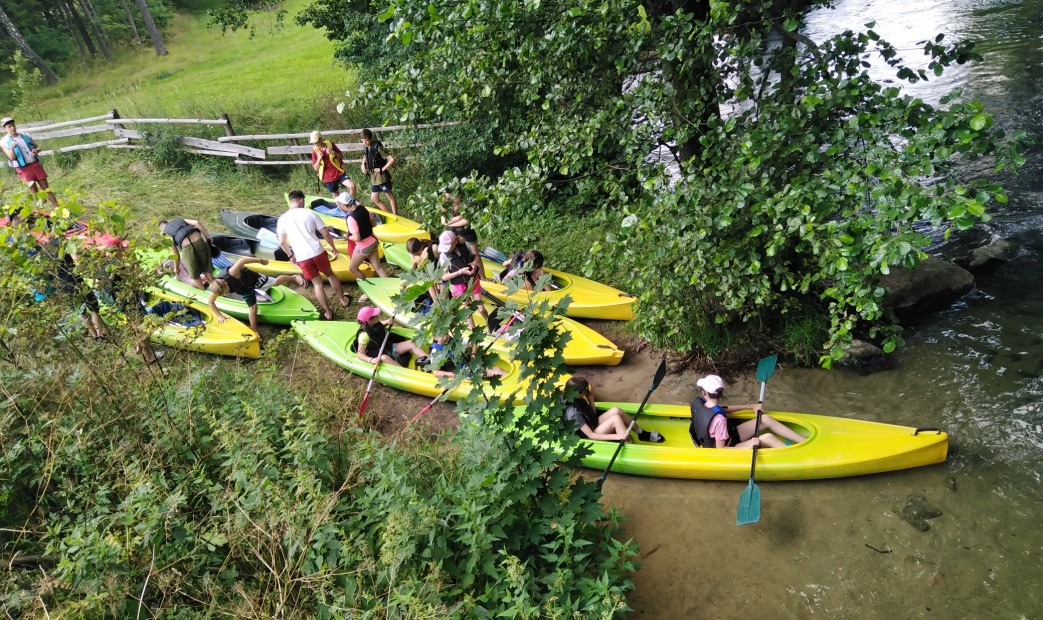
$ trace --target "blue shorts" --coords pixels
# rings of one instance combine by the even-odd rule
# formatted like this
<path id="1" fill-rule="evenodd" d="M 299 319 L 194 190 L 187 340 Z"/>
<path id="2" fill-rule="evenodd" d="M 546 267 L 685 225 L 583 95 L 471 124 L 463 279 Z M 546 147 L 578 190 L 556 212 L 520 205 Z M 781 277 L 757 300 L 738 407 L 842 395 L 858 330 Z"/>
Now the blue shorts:
<path id="1" fill-rule="evenodd" d="M 333 194 L 339 194 L 340 190 L 339 188 L 348 175 L 343 174 L 334 181 L 327 182 L 323 182 L 323 184 L 328 191 Z"/>
<path id="2" fill-rule="evenodd" d="M 371 193 L 386 193 L 392 191 L 392 183 L 390 180 L 380 185 L 372 185 L 370 189 Z"/>

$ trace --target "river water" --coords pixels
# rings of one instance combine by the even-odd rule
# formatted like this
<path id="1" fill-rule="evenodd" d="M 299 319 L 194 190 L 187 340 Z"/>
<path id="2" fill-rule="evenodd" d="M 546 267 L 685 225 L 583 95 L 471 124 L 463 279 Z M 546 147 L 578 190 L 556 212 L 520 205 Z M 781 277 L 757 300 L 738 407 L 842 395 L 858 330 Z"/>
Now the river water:
<path id="1" fill-rule="evenodd" d="M 770 408 L 943 428 L 951 434 L 951 456 L 944 465 L 869 477 L 811 482 L 762 483 L 762 517 L 758 525 L 735 526 L 738 498 L 746 484 L 652 479 L 612 474 L 605 486 L 606 500 L 627 515 L 626 530 L 640 542 L 642 566 L 631 599 L 635 618 L 1043 618 L 1043 499 L 1039 490 L 1043 457 L 1043 205 L 1043 148 L 1036 146 L 1018 177 L 1004 179 L 1011 199 L 984 229 L 988 234 L 1016 241 L 1020 247 L 1016 258 L 987 277 L 979 277 L 977 288 L 954 306 L 907 330 L 907 347 L 895 353 L 896 369 L 863 378 L 848 372 L 780 367 L 769 382 L 767 400 Z M 1043 135 L 1043 0 L 905 0 L 840 0 L 834 9 L 815 11 L 804 32 L 814 39 L 870 22 L 911 61 L 921 57 L 916 42 L 938 34 L 979 39 L 984 61 L 906 90 L 931 102 L 958 85 L 967 97 L 980 99 L 1003 126 Z M 635 355 L 619 368 L 587 371 L 601 400 L 639 400 L 646 390 L 656 362 Z M 943 512 L 924 533 L 898 518 L 895 505 L 909 495 L 921 495 Z M 670 375 L 652 398 L 659 402 L 688 402 L 695 394 L 694 375 Z M 753 377 L 741 377 L 727 389 L 734 403 L 757 399 Z"/>

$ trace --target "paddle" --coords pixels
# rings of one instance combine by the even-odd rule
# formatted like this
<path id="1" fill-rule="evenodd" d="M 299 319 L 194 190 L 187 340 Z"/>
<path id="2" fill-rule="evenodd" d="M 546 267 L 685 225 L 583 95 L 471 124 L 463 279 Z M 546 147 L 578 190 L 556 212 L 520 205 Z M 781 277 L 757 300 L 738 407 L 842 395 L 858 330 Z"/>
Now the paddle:
<path id="1" fill-rule="evenodd" d="M 747 486 L 740 496 L 736 521 L 737 526 L 754 523 L 760 520 L 760 490 L 755 481 L 755 473 L 756 457 L 759 445 L 754 445 L 752 454 L 750 479 Z M 767 380 L 773 375 L 776 366 L 777 356 L 773 355 L 759 361 L 757 368 L 757 377 L 761 384 L 758 410 L 755 423 L 754 437 L 758 437 Z"/>
<path id="2" fill-rule="evenodd" d="M 411 420 L 410 424 L 414 423 L 418 419 L 432 408 L 440 400 L 446 395 L 450 388 L 446 388 L 440 393 L 414 416 Z M 495 338 L 486 346 L 482 352 L 483 354 L 489 350 L 506 331 L 514 321 L 521 315 L 514 313 L 507 322 L 498 330 Z"/>
<path id="3" fill-rule="evenodd" d="M 391 328 L 389 325 L 386 330 L 385 336 L 378 352 L 376 361 L 362 401 L 357 415 L 361 418 L 364 414 L 368 401 L 376 374 L 382 361 L 382 357 L 391 332 Z M 395 317 L 393 315 L 391 325 L 394 325 Z"/>
<path id="4" fill-rule="evenodd" d="M 656 389 L 665 376 L 667 369 L 665 357 L 661 362 L 655 373 L 648 391 L 644 397 L 631 421 L 624 436 L 619 442 L 617 447 L 606 468 L 598 479 L 597 484 L 599 490 L 601 489 L 607 476 L 628 438 L 631 431 L 634 427 L 652 393 Z"/>

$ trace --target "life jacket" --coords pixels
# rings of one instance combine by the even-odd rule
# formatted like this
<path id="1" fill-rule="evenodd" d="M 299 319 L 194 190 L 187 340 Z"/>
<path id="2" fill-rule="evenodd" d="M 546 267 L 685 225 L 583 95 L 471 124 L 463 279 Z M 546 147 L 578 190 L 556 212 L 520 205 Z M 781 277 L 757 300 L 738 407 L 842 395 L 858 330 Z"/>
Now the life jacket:
<path id="1" fill-rule="evenodd" d="M 383 344 L 387 329 L 384 324 L 378 321 L 376 324 L 370 325 L 368 322 L 360 324 L 360 330 L 366 333 L 369 337 L 369 341 L 366 346 L 365 355 L 371 358 L 375 358 L 380 352 L 381 345 Z"/>
<path id="2" fill-rule="evenodd" d="M 336 170 L 343 173 L 346 170 L 343 162 L 343 155 L 330 140 L 324 140 L 320 143 L 316 143 L 313 147 L 313 151 L 317 153 L 317 157 L 319 164 L 318 174 L 322 176 L 324 171 L 325 163 L 327 159 Z M 328 158 L 323 157 L 319 152 L 322 147 L 326 147 L 328 154 Z"/>
<path id="3" fill-rule="evenodd" d="M 566 407 L 574 407 L 582 416 L 585 423 L 593 430 L 597 428 L 599 419 L 597 412 L 585 398 L 578 398 L 568 403 Z M 575 430 L 580 437 L 586 438 L 580 427 Z"/>
<path id="4" fill-rule="evenodd" d="M 8 160 L 8 166 L 15 168 L 21 168 L 38 160 L 39 159 L 31 154 L 32 150 L 38 148 L 35 143 L 28 134 L 20 133 L 17 136 L 22 139 L 29 150 L 27 153 L 23 153 L 19 142 L 16 138 L 9 135 L 4 135 L 3 140 L 3 144 L 11 149 L 15 156 L 15 160 Z"/>
<path id="5" fill-rule="evenodd" d="M 472 264 L 474 258 L 465 244 L 459 242 L 455 251 L 447 255 L 449 262 L 449 271 L 458 271 Z M 462 274 L 455 277 L 450 280 L 451 284 L 465 284 L 470 280 L 472 276 Z"/>
<path id="6" fill-rule="evenodd" d="M 223 269 L 217 274 L 216 278 L 224 280 L 228 285 L 231 293 L 240 294 L 240 295 L 254 292 L 259 282 L 260 278 L 258 273 L 245 268 L 241 268 L 239 277 L 231 275 L 227 269 Z"/>
<path id="7" fill-rule="evenodd" d="M 177 218 L 168 222 L 164 228 L 163 232 L 173 238 L 175 246 L 180 248 L 185 238 L 195 231 L 199 230 L 195 227 L 190 225 L 181 218 Z"/>
<path id="8" fill-rule="evenodd" d="M 364 149 L 364 157 L 366 162 L 367 170 L 373 170 L 383 168 L 387 163 L 387 159 L 380 155 L 379 150 L 384 146 L 379 140 L 373 139 L 370 146 Z"/>
<path id="9" fill-rule="evenodd" d="M 373 236 L 373 227 L 368 210 L 360 204 L 354 208 L 352 212 L 345 217 L 345 224 L 347 224 L 347 218 L 351 218 L 355 220 L 359 229 L 360 242 L 368 238 Z"/>
<path id="10" fill-rule="evenodd" d="M 691 421 L 689 431 L 694 443 L 699 447 L 710 448 L 717 448 L 716 440 L 709 435 L 709 426 L 715 416 L 720 415 L 727 417 L 726 411 L 720 406 L 706 407 L 704 398 L 700 397 L 690 404 L 691 414 Z"/>

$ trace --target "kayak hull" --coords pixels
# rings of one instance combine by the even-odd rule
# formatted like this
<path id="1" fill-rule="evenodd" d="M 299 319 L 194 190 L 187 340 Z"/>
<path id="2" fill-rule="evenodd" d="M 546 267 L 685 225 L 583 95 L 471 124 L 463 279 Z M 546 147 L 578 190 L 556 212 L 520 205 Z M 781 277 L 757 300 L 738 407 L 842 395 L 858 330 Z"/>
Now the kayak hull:
<path id="1" fill-rule="evenodd" d="M 405 243 L 409 238 L 430 239 L 430 234 L 419 223 L 399 215 L 395 215 L 379 209 L 371 204 L 366 206 L 367 210 L 378 217 L 382 221 L 373 227 L 374 235 L 381 241 L 395 243 Z M 347 227 L 343 217 L 331 216 L 318 213 L 328 227 L 340 231 L 346 235 Z M 332 200 L 328 198 L 308 195 L 305 199 L 305 206 L 310 205 L 315 199 L 323 199 L 332 205 Z M 288 205 L 289 198 L 287 193 L 285 197 Z"/>
<path id="2" fill-rule="evenodd" d="M 565 362 L 570 365 L 617 365 L 622 361 L 624 352 L 608 339 L 588 327 L 570 319 L 562 318 L 554 322 L 555 327 L 571 336 L 563 351 Z M 402 280 L 398 278 L 370 278 L 358 284 L 363 293 L 367 295 L 372 303 L 389 315 L 393 315 L 400 324 L 417 330 L 422 327 L 423 316 L 415 313 L 396 313 L 392 298 L 401 288 Z M 507 333 L 493 344 L 493 350 L 507 352 L 514 346 Z M 485 318 L 476 312 L 473 319 L 478 327 L 485 327 Z M 486 311 L 491 315 L 498 309 L 491 303 L 485 302 Z M 493 342 L 494 336 L 488 336 L 485 341 L 487 345 Z"/>
<path id="3" fill-rule="evenodd" d="M 361 360 L 350 348 L 356 340 L 359 326 L 357 322 L 335 321 L 296 321 L 292 324 L 295 332 L 316 351 L 339 366 L 366 379 L 373 377 L 373 364 Z M 439 386 L 439 378 L 426 371 L 383 363 L 375 375 L 376 381 L 389 387 L 429 397 L 439 396 L 444 388 Z M 507 373 L 495 389 L 487 383 L 482 387 L 486 398 L 505 400 L 510 399 L 513 404 L 521 404 L 524 388 L 519 382 L 520 370 L 517 364 L 502 360 L 498 363 Z M 455 401 L 463 397 L 476 388 L 466 380 L 445 395 L 445 400 Z M 411 338 L 415 332 L 401 327 L 393 327 L 391 332 Z"/>
<path id="4" fill-rule="evenodd" d="M 217 322 L 216 317 L 207 305 L 154 289 L 150 289 L 150 305 L 164 300 L 181 303 L 199 313 L 203 319 L 203 325 L 188 327 L 169 321 L 164 323 L 154 330 L 150 337 L 151 342 L 175 348 L 211 354 L 235 357 L 260 358 L 260 342 L 257 336 L 250 328 L 234 318 L 228 318 L 222 323 Z"/>
<path id="5" fill-rule="evenodd" d="M 934 430 L 917 432 L 916 428 L 828 416 L 780 412 L 769 412 L 774 418 L 809 438 L 803 442 L 788 447 L 757 450 L 756 477 L 757 481 L 823 479 L 882 473 L 944 462 L 947 456 L 948 434 Z M 749 480 L 752 450 L 696 448 L 689 435 L 690 411 L 688 405 L 646 405 L 639 422 L 642 429 L 659 431 L 666 440 L 660 444 L 633 442 L 624 446 L 611 469 L 616 472 L 656 477 L 744 481 Z M 593 452 L 581 461 L 586 467 L 604 470 L 618 444 L 614 442 L 584 440 Z M 617 406 L 630 413 L 637 411 L 638 403 L 598 403 L 599 410 Z M 746 411 L 728 416 L 753 419 L 753 411 Z"/>
<path id="6" fill-rule="evenodd" d="M 258 297 L 257 306 L 258 321 L 278 325 L 288 325 L 295 320 L 318 320 L 319 312 L 310 300 L 284 286 L 272 286 L 263 295 Z M 158 281 L 158 287 L 174 296 L 195 301 L 204 305 L 208 304 L 209 292 L 187 284 L 172 275 L 165 275 Z M 249 307 L 240 296 L 219 296 L 215 303 L 222 313 L 242 321 L 249 321 Z M 156 251 L 142 252 L 142 261 L 150 270 L 155 268 L 168 254 Z M 263 300 L 262 296 L 267 296 L 270 300 Z"/>

